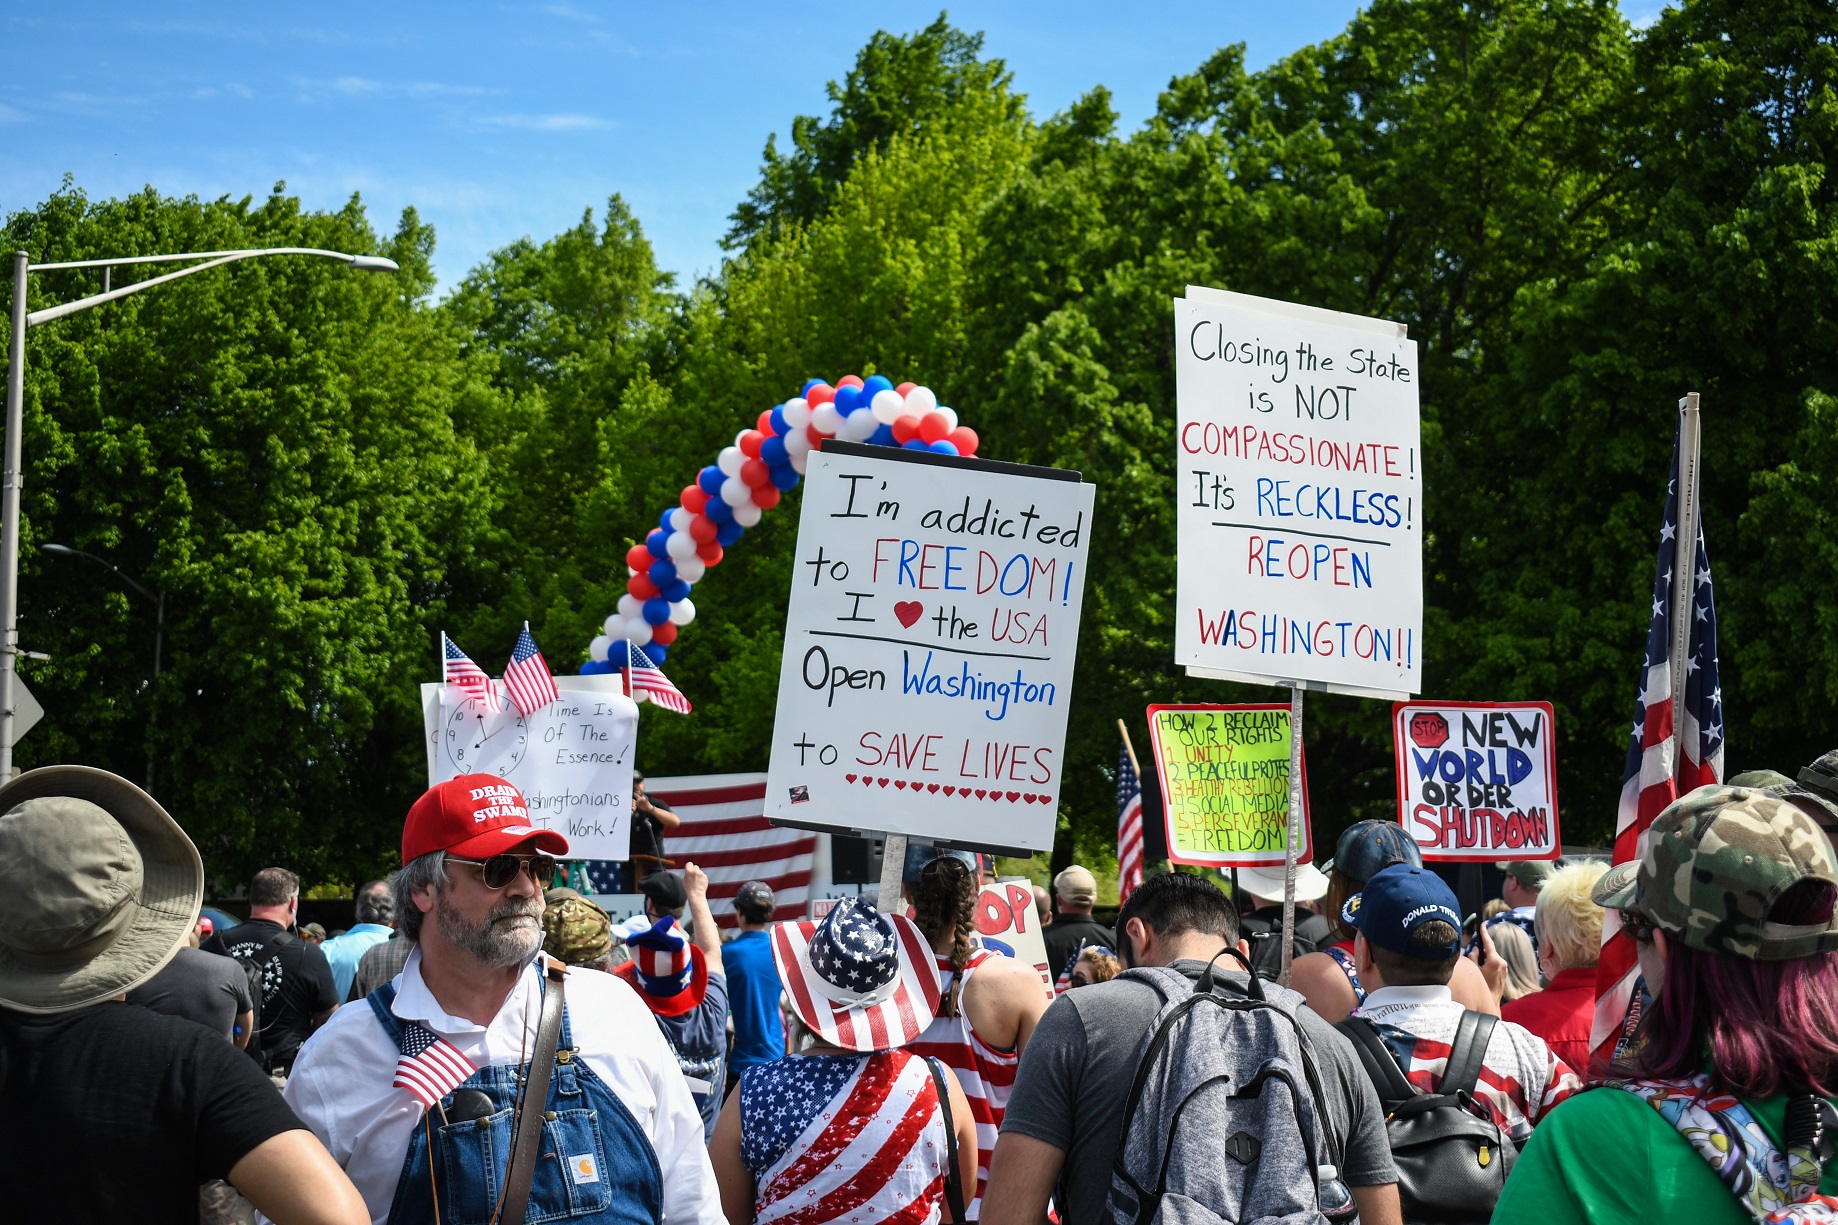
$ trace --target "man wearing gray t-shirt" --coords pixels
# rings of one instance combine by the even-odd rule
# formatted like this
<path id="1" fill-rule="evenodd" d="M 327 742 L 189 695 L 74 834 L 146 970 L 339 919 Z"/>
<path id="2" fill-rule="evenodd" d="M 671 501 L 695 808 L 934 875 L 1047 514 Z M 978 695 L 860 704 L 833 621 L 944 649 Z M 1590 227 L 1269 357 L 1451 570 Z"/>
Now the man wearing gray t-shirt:
<path id="1" fill-rule="evenodd" d="M 163 1014 L 182 1017 L 217 1031 L 241 1048 L 247 1047 L 253 1016 L 253 1002 L 244 968 L 231 958 L 183 946 L 157 974 L 141 986 L 127 993 L 126 1001 Z"/>
<path id="2" fill-rule="evenodd" d="M 1123 977 L 1073 990 L 1055 1001 L 1041 1018 L 1022 1057 L 991 1164 L 982 1220 L 1034 1224 L 1044 1221 L 1050 1195 L 1063 1225 L 1109 1225 L 1106 1204 L 1114 1163 L 1122 1145 L 1122 1119 L 1141 1048 L 1165 1000 L 1149 983 Z M 1400 1225 L 1402 1219 L 1383 1113 L 1374 1090 L 1348 1041 L 1301 1003 L 1294 1009 L 1321 1072 L 1326 1109 L 1343 1157 L 1338 1177 L 1352 1190 L 1363 1225 Z M 1198 877 L 1168 874 L 1149 878 L 1130 895 L 1117 923 L 1118 953 L 1126 966 L 1171 966 L 1196 979 L 1215 955 L 1232 946 L 1248 957 L 1248 945 L 1240 939 L 1237 910 L 1217 887 Z M 1227 991 L 1244 993 L 1247 978 L 1242 972 L 1217 975 Z"/>

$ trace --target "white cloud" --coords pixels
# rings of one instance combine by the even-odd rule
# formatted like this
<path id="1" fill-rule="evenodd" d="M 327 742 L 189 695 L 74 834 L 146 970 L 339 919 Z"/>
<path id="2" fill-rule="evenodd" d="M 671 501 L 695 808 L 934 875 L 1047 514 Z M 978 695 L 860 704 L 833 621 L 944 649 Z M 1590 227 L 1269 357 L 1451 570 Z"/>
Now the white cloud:
<path id="1" fill-rule="evenodd" d="M 612 122 L 602 118 L 580 114 L 523 115 L 513 114 L 487 117 L 481 120 L 483 126 L 538 131 L 564 131 L 612 128 Z"/>
<path id="2" fill-rule="evenodd" d="M 0 124 L 9 124 L 22 123 L 26 121 L 26 117 L 24 113 L 12 107 L 0 103 Z"/>

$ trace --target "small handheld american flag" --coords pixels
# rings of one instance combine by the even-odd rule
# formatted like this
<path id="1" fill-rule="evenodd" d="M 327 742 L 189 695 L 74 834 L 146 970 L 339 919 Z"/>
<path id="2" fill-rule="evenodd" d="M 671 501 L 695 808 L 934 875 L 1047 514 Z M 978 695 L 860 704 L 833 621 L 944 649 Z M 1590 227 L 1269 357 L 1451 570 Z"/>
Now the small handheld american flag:
<path id="1" fill-rule="evenodd" d="M 502 710 L 503 704 L 490 677 L 473 661 L 443 632 L 442 641 L 444 681 L 466 697 L 478 701 L 492 712 Z"/>
<path id="2" fill-rule="evenodd" d="M 663 672 L 628 640 L 623 641 L 627 661 L 620 670 L 626 674 L 627 686 L 633 701 L 649 700 L 676 713 L 686 714 L 692 711 L 692 705 Z"/>
<path id="3" fill-rule="evenodd" d="M 533 639 L 526 620 L 502 678 L 518 711 L 526 717 L 559 698 L 557 686 L 543 656 Z"/>
<path id="4" fill-rule="evenodd" d="M 1143 880 L 1144 841 L 1141 785 L 1127 740 L 1120 747 L 1120 760 L 1117 774 L 1119 897 L 1120 905 Z"/>
<path id="5" fill-rule="evenodd" d="M 419 1023 L 409 1022 L 405 1026 L 392 1087 L 406 1089 L 425 1108 L 429 1108 L 473 1074 L 476 1066 L 454 1047 Z"/>

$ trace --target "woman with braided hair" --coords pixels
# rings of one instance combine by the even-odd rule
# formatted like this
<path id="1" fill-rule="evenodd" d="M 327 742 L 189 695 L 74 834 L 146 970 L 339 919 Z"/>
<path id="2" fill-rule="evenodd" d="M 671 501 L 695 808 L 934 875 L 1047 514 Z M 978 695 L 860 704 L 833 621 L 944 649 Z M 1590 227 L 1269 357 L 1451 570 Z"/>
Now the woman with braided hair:
<path id="1" fill-rule="evenodd" d="M 977 1133 L 977 1184 L 974 1198 L 967 1206 L 967 1220 L 978 1221 L 990 1160 L 1023 1048 L 1051 998 L 1036 969 L 978 944 L 974 918 L 979 890 L 970 855 L 915 845 L 910 847 L 903 876 L 915 923 L 934 951 L 943 989 L 935 1018 L 910 1050 L 936 1059 L 952 1069 L 968 1098 Z"/>

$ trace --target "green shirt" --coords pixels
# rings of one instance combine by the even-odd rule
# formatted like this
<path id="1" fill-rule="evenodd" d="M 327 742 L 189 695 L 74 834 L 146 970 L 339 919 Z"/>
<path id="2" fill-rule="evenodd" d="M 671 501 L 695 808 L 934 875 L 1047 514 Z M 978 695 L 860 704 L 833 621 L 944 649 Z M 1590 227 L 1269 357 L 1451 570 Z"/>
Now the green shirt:
<path id="1" fill-rule="evenodd" d="M 1688 1221 L 1696 1225 L 1753 1225 L 1753 1219 L 1708 1164 L 1657 1110 L 1639 1097 L 1620 1089 L 1602 1088 L 1575 1095 L 1543 1118 L 1509 1176 L 1491 1225 L 1623 1225 L 1638 1221 Z M 1774 1143 L 1780 1147 L 1787 1096 L 1745 1102 Z M 1826 1169 L 1820 1191 L 1838 1196 L 1838 1164 Z"/>

